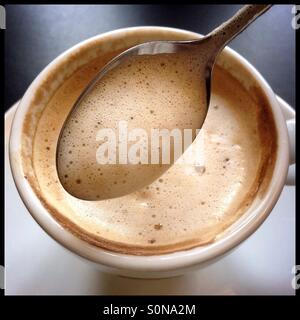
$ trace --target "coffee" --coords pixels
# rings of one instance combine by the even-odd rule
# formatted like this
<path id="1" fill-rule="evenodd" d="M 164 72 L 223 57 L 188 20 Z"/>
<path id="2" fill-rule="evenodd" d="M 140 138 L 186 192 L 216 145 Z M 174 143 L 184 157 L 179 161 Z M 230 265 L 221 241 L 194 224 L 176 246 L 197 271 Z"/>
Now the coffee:
<path id="1" fill-rule="evenodd" d="M 247 90 L 223 68 L 216 66 L 214 71 L 211 102 L 207 118 L 201 132 L 191 146 L 186 152 L 191 152 L 200 138 L 202 147 L 200 152 L 193 153 L 197 158 L 194 165 L 177 162 L 153 183 L 135 192 L 113 199 L 92 202 L 77 199 L 66 192 L 58 179 L 56 167 L 56 145 L 62 125 L 73 104 L 83 89 L 103 65 L 119 52 L 112 50 L 104 55 L 100 50 L 96 59 L 89 59 L 80 69 L 77 65 L 57 88 L 42 108 L 33 107 L 24 127 L 23 160 L 24 175 L 44 205 L 63 227 L 69 230 L 77 236 L 97 246 L 114 251 L 144 255 L 159 254 L 186 249 L 211 242 L 243 214 L 261 189 L 262 180 L 272 171 L 276 149 L 276 133 L 272 117 L 264 100 L 255 89 Z M 113 182 L 113 177 L 106 177 L 108 184 Z M 26 138 L 33 129 L 32 140 Z M 165 34 L 165 38 L 172 38 L 173 34 Z M 147 39 L 141 37 L 139 41 L 149 40 L 149 34 Z M 45 82 L 45 86 L 50 87 L 50 82 Z M 158 35 L 152 35 L 153 40 Z"/>
<path id="2" fill-rule="evenodd" d="M 174 161 L 174 150 L 177 146 L 179 157 L 183 152 L 184 130 L 189 129 L 193 135 L 190 144 L 196 135 L 196 129 L 201 128 L 205 118 L 207 109 L 204 65 L 198 51 L 193 55 L 189 52 L 167 54 L 138 56 L 129 58 L 123 63 L 105 75 L 75 110 L 64 128 L 58 147 L 58 171 L 61 182 L 68 192 L 81 199 L 89 200 L 104 199 L 122 196 L 139 189 L 151 183 L 168 169 Z M 150 140 L 152 129 L 163 130 L 180 130 L 181 137 L 174 149 L 174 139 L 171 140 L 167 150 L 159 148 L 157 163 L 153 162 L 154 139 Z M 120 149 L 117 138 L 120 134 L 119 124 L 123 121 L 127 131 L 124 135 L 127 140 L 128 132 L 139 129 L 144 136 L 134 138 L 132 142 L 125 142 L 125 148 Z M 138 153 L 141 165 L 131 163 L 127 154 L 137 141 L 139 144 Z M 107 160 L 113 163 L 98 163 L 96 156 L 99 146 L 107 152 Z M 114 135 L 112 141 L 107 142 L 106 137 L 98 137 L 102 129 L 107 130 Z M 168 156 L 167 163 L 163 162 L 163 150 Z M 108 153 L 107 150 L 115 145 L 115 151 Z"/>

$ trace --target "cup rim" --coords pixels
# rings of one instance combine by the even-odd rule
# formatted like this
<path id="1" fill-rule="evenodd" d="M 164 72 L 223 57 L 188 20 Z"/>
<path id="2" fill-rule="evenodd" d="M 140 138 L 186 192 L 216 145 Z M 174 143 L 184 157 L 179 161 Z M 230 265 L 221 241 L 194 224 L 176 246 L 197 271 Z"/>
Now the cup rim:
<path id="1" fill-rule="evenodd" d="M 221 238 L 210 244 L 172 253 L 147 256 L 140 256 L 114 252 L 92 245 L 78 238 L 62 227 L 40 202 L 37 196 L 25 179 L 19 179 L 23 176 L 21 163 L 14 154 L 21 144 L 21 130 L 24 118 L 29 105 L 26 101 L 30 100 L 35 88 L 43 77 L 57 64 L 69 54 L 80 47 L 99 39 L 112 36 L 116 34 L 124 34 L 129 31 L 137 31 L 141 32 L 150 30 L 161 31 L 171 31 L 179 34 L 200 37 L 200 34 L 186 30 L 175 28 L 155 26 L 140 26 L 118 29 L 97 35 L 80 42 L 62 53 L 45 67 L 28 88 L 18 106 L 13 120 L 9 144 L 9 155 L 13 178 L 20 196 L 31 215 L 47 234 L 66 248 L 82 257 L 95 263 L 117 269 L 141 271 L 162 271 L 179 269 L 200 264 L 222 255 L 235 247 L 255 232 L 271 212 L 280 195 L 284 185 L 289 165 L 289 142 L 286 124 L 277 100 L 270 86 L 262 76 L 246 59 L 229 47 L 225 48 L 226 53 L 234 59 L 239 61 L 255 79 L 265 94 L 271 108 L 278 135 L 278 142 L 277 154 L 272 178 L 269 184 L 268 189 L 260 203 L 237 229 Z"/>

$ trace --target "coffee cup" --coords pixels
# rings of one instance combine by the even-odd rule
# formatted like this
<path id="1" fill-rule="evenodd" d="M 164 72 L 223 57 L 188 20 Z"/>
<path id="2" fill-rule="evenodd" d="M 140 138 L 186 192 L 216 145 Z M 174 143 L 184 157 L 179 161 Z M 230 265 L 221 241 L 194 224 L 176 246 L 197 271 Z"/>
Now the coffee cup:
<path id="1" fill-rule="evenodd" d="M 254 82 L 264 94 L 272 112 L 277 132 L 277 152 L 272 176 L 263 197 L 257 197 L 245 213 L 213 242 L 208 244 L 185 250 L 164 254 L 146 256 L 117 252 L 98 247 L 76 236 L 63 226 L 50 212 L 38 193 L 24 177 L 24 151 L 21 147 L 24 143 L 23 129 L 30 110 L 31 121 L 26 129 L 28 133 L 34 135 L 36 122 L 43 110 L 45 102 L 63 81 L 67 77 L 88 61 L 104 53 L 107 48 L 113 45 L 115 50 L 121 50 L 129 44 L 156 39 L 168 39 L 171 34 L 173 39 L 194 39 L 202 36 L 187 31 L 162 27 L 137 27 L 118 30 L 97 36 L 80 43 L 62 54 L 47 66 L 38 76 L 29 87 L 18 106 L 12 125 L 9 148 L 11 168 L 16 185 L 21 197 L 29 212 L 37 222 L 49 235 L 66 248 L 98 267 L 102 270 L 126 276 L 145 278 L 155 278 L 175 276 L 193 269 L 199 268 L 215 261 L 234 248 L 254 232 L 271 212 L 286 182 L 292 183 L 293 177 L 292 171 L 287 175 L 290 166 L 294 161 L 294 141 L 295 119 L 285 118 L 278 101 L 268 84 L 253 66 L 233 50 L 226 47 L 217 62 L 248 89 Z M 36 92 L 46 85 L 48 89 L 37 97 Z M 28 138 L 25 142 L 29 151 L 32 143 Z M 30 160 L 30 153 L 25 156 Z"/>

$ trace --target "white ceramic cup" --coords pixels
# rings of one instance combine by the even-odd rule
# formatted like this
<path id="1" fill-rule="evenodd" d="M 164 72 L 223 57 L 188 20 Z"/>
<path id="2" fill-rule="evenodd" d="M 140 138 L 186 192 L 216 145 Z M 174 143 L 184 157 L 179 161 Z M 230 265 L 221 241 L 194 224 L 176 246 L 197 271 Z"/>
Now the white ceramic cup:
<path id="1" fill-rule="evenodd" d="M 45 208 L 28 182 L 24 178 L 22 163 L 20 155 L 20 150 L 22 135 L 22 128 L 26 114 L 31 106 L 31 100 L 40 84 L 55 70 L 59 70 L 70 57 L 75 61 L 72 66 L 74 72 L 82 63 L 76 63 L 76 58 L 80 49 L 92 47 L 90 58 L 107 50 L 113 39 L 114 49 L 121 49 L 133 39 L 146 41 L 159 38 L 167 40 L 171 33 L 175 38 L 192 39 L 201 37 L 201 35 L 182 30 L 162 27 L 135 27 L 122 29 L 99 35 L 82 42 L 63 53 L 46 67 L 38 76 L 29 87 L 18 106 L 13 122 L 11 131 L 9 149 L 11 167 L 16 186 L 25 205 L 32 216 L 37 222 L 49 235 L 66 248 L 103 270 L 125 276 L 144 278 L 158 278 L 175 276 L 209 264 L 220 258 L 234 248 L 254 232 L 271 212 L 279 197 L 285 183 L 293 184 L 295 179 L 293 168 L 287 175 L 290 164 L 295 163 L 295 115 L 291 116 L 291 112 L 282 112 L 280 105 L 271 88 L 255 68 L 242 57 L 230 48 L 225 48 L 218 59 L 218 63 L 227 70 L 247 87 L 251 87 L 254 82 L 264 92 L 273 113 L 278 137 L 278 146 L 277 155 L 272 177 L 268 187 L 262 199 L 255 199 L 249 209 L 213 243 L 188 250 L 175 252 L 170 254 L 147 256 L 138 256 L 112 252 L 92 245 L 78 238 L 62 227 Z"/>

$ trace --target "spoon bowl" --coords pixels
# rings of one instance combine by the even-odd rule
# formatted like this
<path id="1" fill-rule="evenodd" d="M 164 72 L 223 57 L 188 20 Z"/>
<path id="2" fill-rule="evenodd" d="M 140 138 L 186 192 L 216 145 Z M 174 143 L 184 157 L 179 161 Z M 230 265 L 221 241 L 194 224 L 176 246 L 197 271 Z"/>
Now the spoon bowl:
<path id="1" fill-rule="evenodd" d="M 253 20 L 270 8 L 270 5 L 246 5 L 227 21 L 200 40 L 184 41 L 154 41 L 138 45 L 123 52 L 109 62 L 97 75 L 82 93 L 74 105 L 62 128 L 58 142 L 57 153 L 57 168 L 59 178 L 64 188 L 75 197 L 86 200 L 100 200 L 118 197 L 130 193 L 150 184 L 160 176 L 178 159 L 188 146 L 184 145 L 179 153 L 174 152 L 177 146 L 174 139 L 169 145 L 169 162 L 163 162 L 164 150 L 159 144 L 158 151 L 158 161 L 154 162 L 148 157 L 146 162 L 140 161 L 135 163 L 123 161 L 112 163 L 101 162 L 94 154 L 89 154 L 81 147 L 70 150 L 70 146 L 76 140 L 82 140 L 81 133 L 84 138 L 87 125 L 98 119 L 95 129 L 112 128 L 117 121 L 131 119 L 129 126 L 142 124 L 144 130 L 148 133 L 152 132 L 153 123 L 157 123 L 158 128 L 165 128 L 164 122 L 170 130 L 175 127 L 182 132 L 187 129 L 192 129 L 190 144 L 194 140 L 205 119 L 208 109 L 211 92 L 211 77 L 214 64 L 218 55 L 225 46 L 231 40 L 247 27 Z M 142 101 L 139 112 L 143 115 L 143 120 L 129 118 L 122 108 L 118 109 L 111 102 L 106 99 L 104 92 L 110 89 L 110 84 L 118 81 L 118 77 L 126 80 L 123 95 L 119 94 L 118 106 L 125 102 L 128 108 L 130 97 L 138 97 L 137 101 Z M 167 74 L 171 74 L 174 68 L 166 71 L 168 64 L 178 64 L 177 74 L 181 79 L 180 84 L 188 82 L 188 89 L 179 85 L 172 86 L 173 92 L 168 93 L 172 100 L 169 109 L 155 100 L 162 93 L 157 89 L 166 87 L 165 79 Z M 145 65 L 144 77 L 149 77 L 153 81 L 147 81 L 149 88 L 140 89 L 138 85 L 126 86 L 141 68 L 137 64 Z M 175 97 L 179 90 L 179 97 L 194 95 L 195 100 L 185 100 L 186 105 L 193 105 L 189 111 L 186 106 L 176 106 L 180 98 Z M 89 133 L 90 146 L 94 153 L 98 143 L 97 138 L 99 134 L 94 130 Z M 94 106 L 101 109 L 107 101 L 107 120 L 97 117 Z M 175 114 L 179 123 L 170 123 L 169 116 Z M 116 153 L 120 154 L 123 148 L 119 141 L 116 145 Z M 150 143 L 152 153 L 153 145 L 149 139 L 145 137 L 143 148 Z M 118 93 L 110 90 L 109 99 L 113 100 Z M 124 66 L 138 66 L 137 70 L 124 69 Z M 156 102 L 158 106 L 154 111 L 149 106 Z M 114 129 L 120 136 L 120 127 Z M 145 93 L 145 97 L 140 95 L 140 91 Z M 184 138 L 179 139 L 181 146 Z M 91 99 L 96 94 L 97 100 Z M 153 67 L 150 71 L 147 65 Z M 108 155 L 108 160 L 114 155 Z M 162 69 L 156 68 L 163 65 Z M 187 111 L 183 115 L 182 110 Z M 88 144 L 84 142 L 82 146 Z"/>

